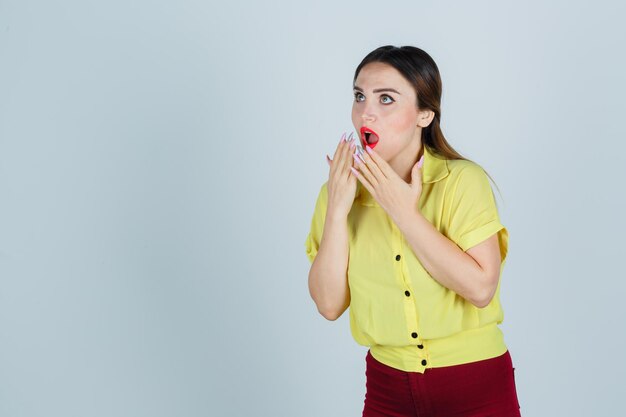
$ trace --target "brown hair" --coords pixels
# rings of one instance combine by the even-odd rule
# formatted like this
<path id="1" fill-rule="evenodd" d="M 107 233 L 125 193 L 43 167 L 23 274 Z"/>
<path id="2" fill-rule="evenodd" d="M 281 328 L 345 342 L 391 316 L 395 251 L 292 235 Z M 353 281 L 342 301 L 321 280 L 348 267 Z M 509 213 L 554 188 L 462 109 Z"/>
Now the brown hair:
<path id="1" fill-rule="evenodd" d="M 447 159 L 456 159 L 469 160 L 456 151 L 447 141 L 440 127 L 441 113 L 442 82 L 437 65 L 430 55 L 421 49 L 413 46 L 405 46 L 399 47 L 389 45 L 379 47 L 368 54 L 356 68 L 353 81 L 354 84 L 361 69 L 367 64 L 374 62 L 379 62 L 387 64 L 395 68 L 403 77 L 409 81 L 416 91 L 417 101 L 417 108 L 431 110 L 435 113 L 432 121 L 427 127 L 422 129 L 421 140 L 423 146 L 427 146 L 435 153 Z M 490 179 L 495 182 L 485 170 Z"/>

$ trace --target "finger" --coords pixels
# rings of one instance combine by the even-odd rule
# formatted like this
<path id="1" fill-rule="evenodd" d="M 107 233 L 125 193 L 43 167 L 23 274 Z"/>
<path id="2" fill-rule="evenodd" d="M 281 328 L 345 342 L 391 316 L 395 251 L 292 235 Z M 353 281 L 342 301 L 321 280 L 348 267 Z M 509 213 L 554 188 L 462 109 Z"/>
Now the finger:
<path id="1" fill-rule="evenodd" d="M 332 167 L 331 161 L 332 163 L 332 161 L 328 155 L 326 155 L 326 159 L 329 166 L 330 167 Z"/>
<path id="2" fill-rule="evenodd" d="M 361 160 L 356 156 L 354 159 L 357 165 L 359 172 L 359 174 L 363 177 L 371 184 L 375 187 L 379 184 L 378 180 L 372 172 L 370 165 L 375 165 L 371 159 L 370 160 L 369 165 Z"/>
<path id="3" fill-rule="evenodd" d="M 371 184 L 363 175 L 361 175 L 363 174 L 353 167 L 351 167 L 351 169 L 352 175 L 356 177 L 370 193 L 373 197 L 375 195 L 374 193 L 374 189 Z"/>
<path id="4" fill-rule="evenodd" d="M 412 185 L 417 184 L 422 184 L 422 172 L 421 168 L 423 161 L 423 157 L 418 163 L 414 165 L 411 171 L 411 180 L 410 184 Z"/>
<path id="5" fill-rule="evenodd" d="M 396 173 L 382 157 L 373 149 L 368 146 L 365 149 L 365 153 L 369 155 L 369 157 L 373 159 L 376 163 L 382 172 L 387 178 L 391 178 Z"/>
<path id="6" fill-rule="evenodd" d="M 372 149 L 366 146 L 366 152 L 363 153 L 362 157 L 365 161 L 370 170 L 375 177 L 381 181 L 392 176 L 389 171 L 391 169 L 383 158 L 379 155 Z"/>
<path id="7" fill-rule="evenodd" d="M 342 166 L 342 170 L 345 171 L 346 175 L 349 175 L 348 170 L 350 167 L 352 162 L 351 161 L 352 146 L 354 145 L 354 140 L 352 137 L 353 135 L 352 132 L 348 138 L 350 140 L 347 142 L 342 155 L 342 160 L 341 164 Z"/>
<path id="8" fill-rule="evenodd" d="M 353 163 L 350 167 L 349 176 L 348 175 L 348 180 L 350 183 L 357 182 L 357 180 L 356 176 L 353 172 L 356 168 L 355 169 L 354 165 Z"/>
<path id="9" fill-rule="evenodd" d="M 342 146 L 346 143 L 345 142 L 344 140 L 346 136 L 346 135 L 345 131 L 344 133 L 341 137 L 336 149 L 335 154 L 334 152 L 333 161 L 338 156 L 343 148 Z"/>
<path id="10" fill-rule="evenodd" d="M 330 161 L 332 162 L 330 175 L 346 175 L 344 166 L 343 161 L 346 158 L 343 158 L 347 144 L 344 139 L 346 139 L 345 132 L 341 138 L 336 150 L 333 159 Z"/>
<path id="11" fill-rule="evenodd" d="M 352 132 L 348 138 L 349 141 L 348 144 L 346 157 L 348 165 L 351 165 L 352 163 L 350 156 L 355 150 L 356 148 L 356 138 L 354 138 Z"/>

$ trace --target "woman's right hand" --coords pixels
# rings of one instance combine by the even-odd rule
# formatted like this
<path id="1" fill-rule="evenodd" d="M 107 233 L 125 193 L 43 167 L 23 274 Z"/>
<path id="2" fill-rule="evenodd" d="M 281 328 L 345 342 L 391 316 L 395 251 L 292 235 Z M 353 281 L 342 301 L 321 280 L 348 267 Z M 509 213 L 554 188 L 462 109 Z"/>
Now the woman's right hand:
<path id="1" fill-rule="evenodd" d="M 351 132 L 348 142 L 344 141 L 346 133 L 344 133 L 337 147 L 336 151 L 332 160 L 326 155 L 327 161 L 330 167 L 329 178 L 327 185 L 328 193 L 328 204 L 327 211 L 339 216 L 347 216 L 353 204 L 356 192 L 357 184 L 357 180 L 351 169 L 354 163 L 354 159 L 352 155 L 356 147 L 355 139 Z"/>

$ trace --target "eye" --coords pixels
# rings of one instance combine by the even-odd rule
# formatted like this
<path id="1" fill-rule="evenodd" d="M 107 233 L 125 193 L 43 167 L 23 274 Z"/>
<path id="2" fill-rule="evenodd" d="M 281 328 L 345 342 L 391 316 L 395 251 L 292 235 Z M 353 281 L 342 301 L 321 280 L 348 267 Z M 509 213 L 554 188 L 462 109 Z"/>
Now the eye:
<path id="1" fill-rule="evenodd" d="M 381 100 L 385 98 L 387 98 L 391 101 L 385 102 L 382 104 L 389 104 L 395 101 L 396 100 L 393 100 L 390 96 L 386 95 L 382 95 L 381 98 Z"/>
<path id="2" fill-rule="evenodd" d="M 359 102 L 360 100 L 358 99 L 360 95 L 361 97 L 362 95 L 362 94 L 358 92 L 357 91 L 354 95 L 355 99 L 355 101 Z"/>

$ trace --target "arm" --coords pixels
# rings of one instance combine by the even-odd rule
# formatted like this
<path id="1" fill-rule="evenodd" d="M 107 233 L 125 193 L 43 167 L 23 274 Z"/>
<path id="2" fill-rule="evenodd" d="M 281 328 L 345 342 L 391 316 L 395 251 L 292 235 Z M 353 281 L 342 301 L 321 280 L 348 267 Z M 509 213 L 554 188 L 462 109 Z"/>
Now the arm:
<path id="1" fill-rule="evenodd" d="M 398 226 L 415 254 L 429 274 L 442 285 L 450 289 L 480 308 L 484 307 L 489 304 L 495 292 L 499 278 L 501 257 L 497 235 L 492 235 L 487 239 L 464 252 L 452 241 L 437 230 L 418 210 L 404 215 L 398 222 Z"/>
<path id="2" fill-rule="evenodd" d="M 444 201 L 445 228 L 443 233 L 431 224 L 417 208 L 422 191 L 421 161 L 413 165 L 410 184 L 398 176 L 384 160 L 372 150 L 367 148 L 369 155 L 365 155 L 364 164 L 359 164 L 359 179 L 373 195 L 398 227 L 421 264 L 435 280 L 480 308 L 487 306 L 491 300 L 497 287 L 502 262 L 506 256 L 508 233 L 499 220 L 494 197 L 485 172 L 480 166 L 472 162 L 461 162 L 447 180 L 447 197 Z"/>
<path id="3" fill-rule="evenodd" d="M 335 320 L 343 314 L 350 304 L 350 296 L 347 278 L 347 273 L 349 249 L 347 217 L 328 212 L 324 224 L 323 232 L 318 251 L 311 266 L 308 278 L 309 292 L 319 311 L 327 320 Z"/>

